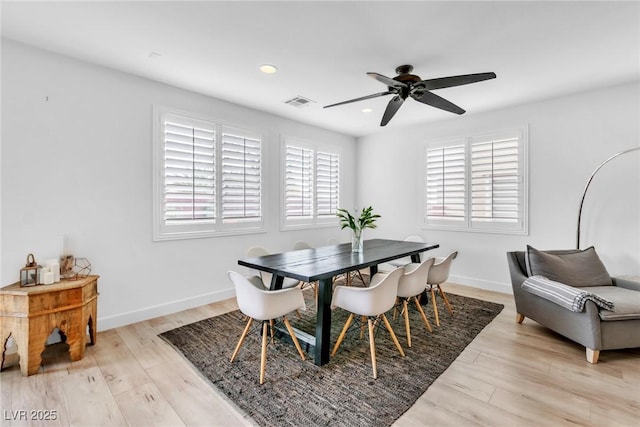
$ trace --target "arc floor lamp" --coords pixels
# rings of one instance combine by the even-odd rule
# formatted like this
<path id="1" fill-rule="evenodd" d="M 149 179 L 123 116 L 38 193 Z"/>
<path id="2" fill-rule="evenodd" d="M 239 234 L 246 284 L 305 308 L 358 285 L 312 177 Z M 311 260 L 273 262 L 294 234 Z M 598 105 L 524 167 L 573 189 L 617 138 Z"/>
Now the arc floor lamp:
<path id="1" fill-rule="evenodd" d="M 580 249 L 581 218 L 584 201 L 589 187 L 592 181 L 597 173 L 603 166 L 611 161 L 616 158 L 620 156 L 631 152 L 640 150 L 640 146 L 621 151 L 615 154 L 607 159 L 598 166 L 596 168 L 592 173 L 590 177 L 587 182 L 583 192 L 580 204 L 578 213 L 577 230 L 577 236 L 576 249 Z"/>

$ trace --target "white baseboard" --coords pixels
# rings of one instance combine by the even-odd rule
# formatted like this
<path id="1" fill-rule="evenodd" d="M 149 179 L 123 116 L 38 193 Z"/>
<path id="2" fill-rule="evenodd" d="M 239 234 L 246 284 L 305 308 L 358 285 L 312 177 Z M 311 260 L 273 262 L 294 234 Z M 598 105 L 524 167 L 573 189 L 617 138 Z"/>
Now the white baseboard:
<path id="1" fill-rule="evenodd" d="M 513 294 L 512 287 L 510 283 L 502 283 L 490 281 L 463 276 L 455 275 L 450 275 L 447 281 L 458 284 L 482 289 L 492 291 L 509 294 Z"/>
<path id="2" fill-rule="evenodd" d="M 157 317 L 174 313 L 231 298 L 235 296 L 235 289 L 232 287 L 230 288 L 183 299 L 164 304 L 160 304 L 142 309 L 104 317 L 98 317 L 98 330 L 102 331 L 146 320 Z"/>
<path id="3" fill-rule="evenodd" d="M 231 298 L 235 296 L 235 292 L 234 287 L 222 290 L 179 300 L 164 304 L 157 305 L 134 311 L 98 318 L 98 323 L 99 331 L 102 331 L 134 323 L 196 307 L 220 301 Z M 448 281 L 462 285 L 503 293 L 512 294 L 511 284 L 488 281 L 464 276 L 451 275 Z"/>

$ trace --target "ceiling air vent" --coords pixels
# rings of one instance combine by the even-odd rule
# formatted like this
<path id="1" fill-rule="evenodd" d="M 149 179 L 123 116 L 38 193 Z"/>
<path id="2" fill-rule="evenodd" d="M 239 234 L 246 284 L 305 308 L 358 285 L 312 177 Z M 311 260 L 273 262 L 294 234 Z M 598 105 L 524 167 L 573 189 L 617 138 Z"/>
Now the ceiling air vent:
<path id="1" fill-rule="evenodd" d="M 310 105 L 311 103 L 315 103 L 315 101 L 309 99 L 298 95 L 288 100 L 284 101 L 284 103 L 298 108 Z"/>

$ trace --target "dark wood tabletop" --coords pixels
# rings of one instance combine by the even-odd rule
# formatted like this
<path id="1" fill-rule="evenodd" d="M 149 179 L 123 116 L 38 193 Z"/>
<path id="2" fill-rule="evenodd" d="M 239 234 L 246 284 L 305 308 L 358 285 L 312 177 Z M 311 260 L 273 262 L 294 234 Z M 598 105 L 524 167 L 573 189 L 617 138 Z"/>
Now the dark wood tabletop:
<path id="1" fill-rule="evenodd" d="M 400 258 L 413 256 L 425 251 L 439 247 L 438 244 L 380 239 L 365 240 L 363 252 L 359 253 L 352 252 L 350 243 L 287 252 L 258 257 L 239 260 L 238 264 L 247 267 L 272 273 L 279 276 L 290 277 L 307 282 L 311 282 L 332 277 L 350 271 L 362 269 Z"/>

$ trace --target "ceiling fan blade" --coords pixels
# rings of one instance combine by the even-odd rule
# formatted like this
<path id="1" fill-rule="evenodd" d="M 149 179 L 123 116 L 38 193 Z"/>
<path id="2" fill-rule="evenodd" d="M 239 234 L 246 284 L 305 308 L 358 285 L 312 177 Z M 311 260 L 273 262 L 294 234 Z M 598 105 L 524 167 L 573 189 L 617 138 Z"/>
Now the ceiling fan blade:
<path id="1" fill-rule="evenodd" d="M 329 105 L 323 107 L 323 108 L 327 108 L 345 104 L 364 100 L 373 98 L 387 95 L 396 93 L 397 92 L 393 90 L 389 90 L 391 91 L 382 92 L 362 97 L 349 100 Z"/>
<path id="2" fill-rule="evenodd" d="M 367 75 L 384 84 L 390 87 L 399 88 L 397 89 L 408 87 L 408 85 L 404 83 L 374 72 L 368 72 Z"/>
<path id="3" fill-rule="evenodd" d="M 432 90 L 469 84 L 491 79 L 496 78 L 496 74 L 492 72 L 487 73 L 481 73 L 462 75 L 439 78 L 424 80 L 415 84 L 414 87 L 426 90 Z"/>
<path id="4" fill-rule="evenodd" d="M 425 91 L 419 90 L 412 93 L 411 96 L 414 99 L 422 103 L 447 111 L 458 114 L 462 114 L 465 113 L 465 110 L 461 108 L 447 100 L 431 92 L 424 90 Z"/>
<path id="5" fill-rule="evenodd" d="M 397 95 L 388 103 L 381 122 L 381 126 L 385 126 L 392 118 L 396 113 L 402 104 L 403 104 L 404 100 L 401 96 Z"/>

